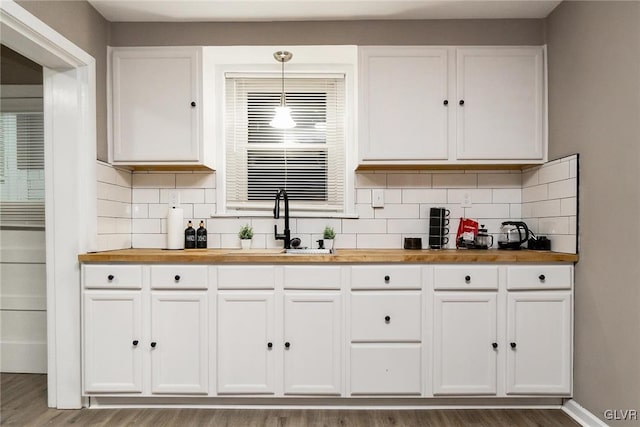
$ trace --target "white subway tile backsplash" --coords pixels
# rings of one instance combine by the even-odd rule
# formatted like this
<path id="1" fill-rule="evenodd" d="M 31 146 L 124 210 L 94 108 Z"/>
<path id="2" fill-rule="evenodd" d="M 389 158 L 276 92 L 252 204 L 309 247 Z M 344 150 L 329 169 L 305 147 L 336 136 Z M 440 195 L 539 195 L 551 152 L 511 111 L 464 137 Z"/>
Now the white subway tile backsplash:
<path id="1" fill-rule="evenodd" d="M 492 189 L 448 189 L 447 192 L 447 203 L 452 204 L 457 204 L 462 203 L 464 199 L 467 194 L 471 197 L 472 204 L 479 203 L 492 203 Z"/>
<path id="2" fill-rule="evenodd" d="M 357 248 L 357 234 L 340 234 L 336 236 L 334 243 L 335 248 L 341 249 L 346 248 Z"/>
<path id="3" fill-rule="evenodd" d="M 402 190 L 400 189 L 385 189 L 384 192 L 384 200 L 385 204 L 391 203 L 392 204 L 398 204 L 402 203 Z"/>
<path id="4" fill-rule="evenodd" d="M 538 185 L 539 185 L 538 173 L 538 169 L 532 169 L 534 170 L 529 170 L 522 173 L 522 187 L 525 188 L 532 187 Z"/>
<path id="5" fill-rule="evenodd" d="M 205 203 L 214 204 L 212 203 L 217 203 L 217 194 L 215 189 L 205 189 Z"/>
<path id="6" fill-rule="evenodd" d="M 265 249 L 266 247 L 266 239 L 267 235 L 265 234 L 254 234 L 254 236 L 252 240 L 252 248 L 257 249 Z"/>
<path id="7" fill-rule="evenodd" d="M 402 189 L 402 199 L 403 203 L 447 203 L 447 189 Z"/>
<path id="8" fill-rule="evenodd" d="M 116 218 L 106 217 L 97 217 L 97 234 L 116 234 Z"/>
<path id="9" fill-rule="evenodd" d="M 205 203 L 205 189 L 160 189 L 160 203 L 168 203 L 171 199 L 171 193 L 178 191 L 180 198 L 180 203 Z"/>
<path id="10" fill-rule="evenodd" d="M 326 226 L 332 227 L 336 233 L 340 233 L 342 226 L 342 221 L 339 219 L 306 218 L 305 218 L 297 218 L 297 233 L 311 233 L 322 234 Z"/>
<path id="11" fill-rule="evenodd" d="M 553 251 L 558 252 L 576 253 L 576 235 L 554 235 L 549 237 L 551 241 L 551 246 Z"/>
<path id="12" fill-rule="evenodd" d="M 132 185 L 133 188 L 175 188 L 176 181 L 176 177 L 175 173 L 142 174 L 138 173 L 133 174 Z"/>
<path id="13" fill-rule="evenodd" d="M 234 234 L 237 238 L 237 234 L 243 226 L 247 225 L 247 224 L 251 226 L 251 219 L 247 218 L 216 218 L 208 221 L 209 227 L 208 231 L 213 233 L 228 234 Z M 273 232 L 273 227 L 271 227 L 271 232 Z M 225 241 L 223 237 L 223 243 Z M 255 234 L 255 228 L 254 231 Z"/>
<path id="14" fill-rule="evenodd" d="M 167 239 L 166 234 L 132 234 L 132 246 L 135 248 L 166 248 L 167 243 Z"/>
<path id="15" fill-rule="evenodd" d="M 363 173 L 356 173 L 356 188 L 385 188 L 387 175 L 385 174 Z"/>
<path id="16" fill-rule="evenodd" d="M 355 207 L 355 211 L 359 219 L 365 219 L 374 218 L 374 214 L 375 210 L 372 207 L 370 203 L 367 203 L 363 204 L 356 204 Z"/>
<path id="17" fill-rule="evenodd" d="M 546 200 L 548 199 L 548 185 L 544 184 L 525 188 L 522 191 L 522 202 L 532 202 Z"/>
<path id="18" fill-rule="evenodd" d="M 132 203 L 160 203 L 160 190 L 156 188 L 157 189 L 143 188 L 134 188 L 132 191 Z"/>
<path id="19" fill-rule="evenodd" d="M 563 180 L 564 180 L 569 178 L 569 162 L 558 162 L 551 164 L 545 165 L 540 168 L 538 172 L 539 176 L 539 183 L 541 184 Z"/>
<path id="20" fill-rule="evenodd" d="M 353 233 L 357 234 L 364 233 L 386 233 L 387 221 L 382 219 L 342 219 L 342 233 Z"/>
<path id="21" fill-rule="evenodd" d="M 514 203 L 516 204 L 510 204 L 510 215 L 509 219 L 519 219 L 524 217 L 522 213 L 522 204 L 518 203 Z"/>
<path id="22" fill-rule="evenodd" d="M 570 216 L 569 219 L 569 234 L 577 235 L 577 217 L 575 216 Z"/>
<path id="23" fill-rule="evenodd" d="M 510 215 L 509 204 L 473 204 L 472 207 L 464 209 L 466 218 L 480 219 L 491 218 L 508 218 Z"/>
<path id="24" fill-rule="evenodd" d="M 560 202 L 559 198 L 555 200 L 549 200 L 533 202 L 533 205 L 531 215 L 533 217 L 540 217 L 538 218 L 548 217 L 561 216 Z"/>
<path id="25" fill-rule="evenodd" d="M 215 204 L 203 203 L 205 204 L 195 204 L 194 202 L 193 209 L 193 214 L 194 218 L 198 218 L 203 219 L 210 218 L 212 214 L 215 214 L 216 206 Z"/>
<path id="26" fill-rule="evenodd" d="M 518 188 L 519 189 L 492 189 L 492 203 L 521 203 L 522 199 L 522 190 Z"/>
<path id="27" fill-rule="evenodd" d="M 432 178 L 432 188 L 476 188 L 478 183 L 478 174 L 466 174 L 454 173 L 452 174 L 434 174 Z"/>
<path id="28" fill-rule="evenodd" d="M 521 174 L 497 173 L 478 173 L 478 188 L 509 188 L 520 189 L 522 186 L 522 178 Z"/>
<path id="29" fill-rule="evenodd" d="M 282 223 L 279 219 L 277 220 L 273 218 L 253 218 L 251 221 L 251 225 L 255 233 L 274 233 L 274 225 L 278 223 L 280 228 Z M 218 220 L 216 219 L 210 221 L 213 222 Z"/>
<path id="30" fill-rule="evenodd" d="M 420 218 L 420 204 L 385 204 L 385 207 L 381 208 L 376 208 L 374 214 L 376 218 Z"/>
<path id="31" fill-rule="evenodd" d="M 132 230 L 132 220 L 129 218 L 116 218 L 116 234 L 127 234 L 127 235 L 131 234 Z"/>
<path id="32" fill-rule="evenodd" d="M 97 204 L 97 211 L 100 216 L 109 217 L 125 218 L 126 217 L 131 218 L 131 204 L 106 200 L 102 200 L 98 199 Z"/>
<path id="33" fill-rule="evenodd" d="M 547 235 L 550 234 L 569 234 L 569 217 L 551 217 L 547 218 L 539 218 L 538 233 Z"/>
<path id="34" fill-rule="evenodd" d="M 132 229 L 134 234 L 158 234 L 162 232 L 161 225 L 161 219 L 132 219 Z"/>
<path id="35" fill-rule="evenodd" d="M 577 167 L 578 169 L 578 163 L 577 156 L 573 156 L 577 158 L 574 158 L 569 161 L 569 177 L 572 178 L 577 178 L 578 172 Z"/>
<path id="36" fill-rule="evenodd" d="M 372 193 L 370 189 L 357 189 L 356 192 L 356 203 L 361 204 L 366 204 L 366 203 L 370 204 L 372 201 Z"/>
<path id="37" fill-rule="evenodd" d="M 429 219 L 390 219 L 387 223 L 387 232 L 393 234 L 423 233 L 428 232 L 429 223 Z"/>
<path id="38" fill-rule="evenodd" d="M 175 182 L 176 188 L 191 188 L 204 189 L 208 188 L 212 189 L 216 187 L 215 174 L 213 173 L 195 173 L 191 174 L 184 174 L 176 175 Z"/>
<path id="39" fill-rule="evenodd" d="M 161 204 L 148 204 L 148 218 L 166 218 L 169 208 L 168 204 L 165 203 Z M 184 218 L 189 217 L 193 215 L 186 215 L 185 213 Z"/>
<path id="40" fill-rule="evenodd" d="M 414 173 L 408 174 L 387 174 L 387 188 L 405 188 L 410 187 L 423 188 L 427 188 L 431 187 L 431 175 Z"/>
<path id="41" fill-rule="evenodd" d="M 450 218 L 457 218 L 464 217 L 464 208 L 462 208 L 460 204 L 420 204 L 420 218 L 429 218 L 430 214 L 430 209 L 435 207 L 448 209 L 450 213 L 449 214 Z"/>
<path id="42" fill-rule="evenodd" d="M 553 182 L 548 184 L 548 195 L 549 199 L 565 198 L 577 196 L 577 182 L 576 178 L 571 178 L 565 180 Z"/>
<path id="43" fill-rule="evenodd" d="M 399 234 L 357 234 L 357 248 L 393 248 L 398 249 L 402 248 L 402 236 Z"/>
<path id="44" fill-rule="evenodd" d="M 561 215 L 577 215 L 577 199 L 576 197 L 572 197 L 570 198 L 562 199 L 560 200 L 561 204 Z"/>
<path id="45" fill-rule="evenodd" d="M 224 234 L 224 233 L 220 235 L 221 237 L 221 247 L 224 248 L 240 248 L 241 246 L 240 240 L 237 234 Z"/>

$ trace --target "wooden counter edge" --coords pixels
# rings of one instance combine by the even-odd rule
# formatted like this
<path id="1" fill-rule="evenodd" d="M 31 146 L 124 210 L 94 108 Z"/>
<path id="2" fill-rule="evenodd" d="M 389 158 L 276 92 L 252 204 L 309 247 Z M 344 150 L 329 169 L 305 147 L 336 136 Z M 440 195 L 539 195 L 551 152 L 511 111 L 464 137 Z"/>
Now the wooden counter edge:
<path id="1" fill-rule="evenodd" d="M 411 251 L 407 250 L 349 249 L 337 250 L 337 254 L 321 255 L 296 255 L 277 253 L 244 253 L 239 250 L 193 250 L 169 251 L 158 249 L 126 249 L 120 250 L 81 254 L 77 259 L 83 263 L 104 263 L 109 262 L 132 263 L 183 263 L 206 264 L 245 264 L 259 263 L 284 264 L 307 263 L 319 264 L 330 263 L 491 263 L 576 263 L 580 257 L 576 254 L 523 250 L 518 251 L 478 250 L 445 250 L 439 251 L 431 250 Z"/>

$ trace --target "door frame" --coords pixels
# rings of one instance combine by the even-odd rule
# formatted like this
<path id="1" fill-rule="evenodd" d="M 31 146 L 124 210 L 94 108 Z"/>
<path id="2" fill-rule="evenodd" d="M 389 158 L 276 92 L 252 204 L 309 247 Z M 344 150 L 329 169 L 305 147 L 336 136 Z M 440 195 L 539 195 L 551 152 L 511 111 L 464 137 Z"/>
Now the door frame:
<path id="1" fill-rule="evenodd" d="M 63 409 L 79 408 L 83 406 L 81 390 L 80 297 L 80 266 L 77 258 L 78 254 L 96 250 L 97 220 L 96 175 L 96 66 L 94 58 L 13 1 L 3 0 L 0 4 L 0 31 L 3 44 L 35 62 L 43 66 L 45 151 L 45 192 L 47 325 L 48 406 Z"/>

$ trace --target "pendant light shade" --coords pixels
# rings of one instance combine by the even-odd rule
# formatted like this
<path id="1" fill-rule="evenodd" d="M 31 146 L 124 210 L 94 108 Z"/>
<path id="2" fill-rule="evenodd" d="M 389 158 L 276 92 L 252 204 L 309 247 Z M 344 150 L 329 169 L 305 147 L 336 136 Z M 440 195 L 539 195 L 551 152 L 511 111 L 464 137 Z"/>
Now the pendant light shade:
<path id="1" fill-rule="evenodd" d="M 282 64 L 281 72 L 282 89 L 280 106 L 275 107 L 275 116 L 269 123 L 271 127 L 279 129 L 290 129 L 295 127 L 297 125 L 291 116 L 291 109 L 286 106 L 286 98 L 284 84 L 284 63 L 289 61 L 292 57 L 292 53 L 285 51 L 276 51 L 273 56 L 276 60 Z"/>

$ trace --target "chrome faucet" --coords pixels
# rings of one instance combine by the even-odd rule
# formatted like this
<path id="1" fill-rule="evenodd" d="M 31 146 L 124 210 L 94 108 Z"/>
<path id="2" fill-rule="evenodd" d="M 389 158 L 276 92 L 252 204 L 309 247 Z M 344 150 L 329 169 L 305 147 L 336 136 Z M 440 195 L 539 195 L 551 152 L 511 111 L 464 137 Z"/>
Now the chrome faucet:
<path id="1" fill-rule="evenodd" d="M 284 240 L 284 249 L 290 249 L 291 240 L 291 236 L 289 226 L 289 202 L 287 192 L 283 189 L 279 189 L 275 196 L 274 217 L 276 220 L 280 217 L 279 213 L 280 209 L 280 196 L 282 195 L 284 202 L 284 230 L 283 234 L 278 234 L 277 223 L 274 227 L 275 240 Z"/>

